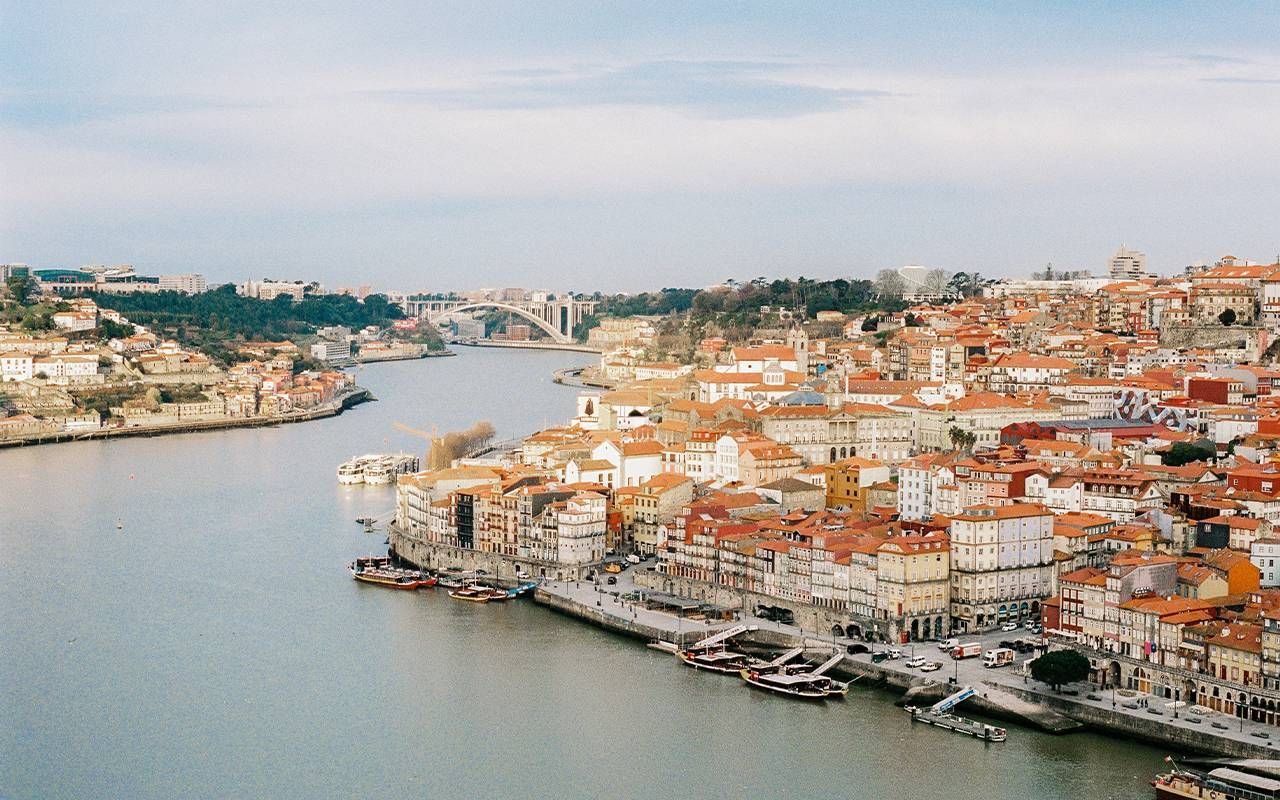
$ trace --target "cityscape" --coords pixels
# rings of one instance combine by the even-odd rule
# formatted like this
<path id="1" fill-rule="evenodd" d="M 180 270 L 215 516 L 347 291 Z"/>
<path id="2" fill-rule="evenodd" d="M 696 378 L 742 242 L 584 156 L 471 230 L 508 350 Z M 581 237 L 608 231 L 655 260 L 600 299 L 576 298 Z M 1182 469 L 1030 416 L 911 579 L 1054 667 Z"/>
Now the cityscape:
<path id="1" fill-rule="evenodd" d="M 637 9 L 417 8 L 282 10 L 269 3 L 242 16 L 155 6 L 94 20 L 60 10 L 8 9 L 0 156 L 20 189 L 0 204 L 0 553 L 1 798 L 341 797 L 368 794 L 595 797 L 952 797 L 960 784 L 992 797 L 1280 799 L 1280 273 L 1267 120 L 1276 62 L 1259 8 L 1009 9 L 776 7 Z M 1226 142 L 1201 122 L 1256 108 L 1263 124 Z"/>

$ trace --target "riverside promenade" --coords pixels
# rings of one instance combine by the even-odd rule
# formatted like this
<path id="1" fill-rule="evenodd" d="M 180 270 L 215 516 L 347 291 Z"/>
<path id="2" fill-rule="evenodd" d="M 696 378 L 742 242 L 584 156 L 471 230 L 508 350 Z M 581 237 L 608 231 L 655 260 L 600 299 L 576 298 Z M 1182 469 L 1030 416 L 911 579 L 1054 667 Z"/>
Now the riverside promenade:
<path id="1" fill-rule="evenodd" d="M 335 416 L 356 405 L 376 399 L 368 389 L 358 387 L 341 395 L 328 403 L 304 411 L 276 416 L 218 418 L 122 427 L 105 427 L 87 430 L 49 432 L 0 439 L 0 448 L 26 446 L 96 439 L 109 439 L 137 436 L 154 436 L 236 428 L 272 426 L 307 421 Z"/>
<path id="2" fill-rule="evenodd" d="M 1059 734 L 1087 728 L 1170 748 L 1172 753 L 1193 753 L 1241 758 L 1278 758 L 1280 737 L 1272 738 L 1273 727 L 1217 713 L 1189 714 L 1185 707 L 1174 708 L 1167 699 L 1128 690 L 1102 690 L 1084 682 L 1061 687 L 1075 694 L 1057 693 L 1030 678 L 1026 666 L 1030 656 L 1004 668 L 984 668 L 979 658 L 954 661 L 931 641 L 902 645 L 903 658 L 872 662 L 872 652 L 847 654 L 849 644 L 866 644 L 847 638 L 829 636 L 741 613 L 732 621 L 687 619 L 647 608 L 637 598 L 650 591 L 636 585 L 635 571 L 650 568 L 648 562 L 618 574 L 616 586 L 590 581 L 547 581 L 539 585 L 533 600 L 544 606 L 601 628 L 638 639 L 690 643 L 733 624 L 746 624 L 758 629 L 742 638 L 756 646 L 784 649 L 801 645 L 816 653 L 847 651 L 835 672 L 905 694 L 900 703 L 929 704 L 951 692 L 953 686 L 971 685 L 978 693 L 962 707 L 978 713 Z M 927 674 L 905 666 L 912 653 L 943 664 L 941 669 Z M 1000 640 L 1020 638 L 1018 633 L 995 632 L 963 639 L 982 643 L 984 649 L 997 646 Z M 887 645 L 875 645 L 876 650 L 884 651 Z"/>

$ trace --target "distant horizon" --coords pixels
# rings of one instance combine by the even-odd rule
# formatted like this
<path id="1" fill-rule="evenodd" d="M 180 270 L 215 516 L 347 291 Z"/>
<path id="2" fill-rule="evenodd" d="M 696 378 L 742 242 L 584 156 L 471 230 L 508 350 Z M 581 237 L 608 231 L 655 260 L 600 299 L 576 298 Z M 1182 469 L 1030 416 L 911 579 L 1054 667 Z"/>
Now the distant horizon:
<path id="1" fill-rule="evenodd" d="M 584 293 L 633 294 L 659 291 L 666 288 L 701 290 L 723 285 L 730 280 L 743 284 L 762 276 L 768 281 L 806 279 L 822 281 L 839 280 L 874 280 L 879 270 L 917 266 L 933 269 L 946 269 L 926 264 L 906 263 L 896 266 L 877 267 L 867 275 L 837 274 L 823 275 L 815 274 L 726 276 L 718 280 L 697 284 L 668 284 L 634 288 L 570 286 L 523 283 L 478 283 L 471 285 L 405 287 L 401 286 L 383 286 L 361 280 L 340 279 L 332 282 L 305 275 L 263 275 L 223 278 L 193 270 L 183 271 L 143 268 L 136 263 L 127 261 L 84 261 L 74 264 L 39 265 L 19 260 L 0 260 L 0 264 L 23 264 L 34 270 L 57 269 L 77 269 L 87 266 L 130 266 L 142 275 L 169 275 L 196 272 L 203 275 L 211 289 L 223 285 L 266 280 L 317 282 L 327 291 L 368 286 L 376 293 L 460 292 L 514 288 L 551 291 L 564 290 Z M 1226 256 L 1235 256 L 1243 263 L 1266 265 L 1273 262 L 1225 253 L 1211 260 L 1190 261 L 1167 272 L 1148 265 L 1149 272 L 1159 278 L 1175 277 L 1188 266 L 1209 265 Z M 1050 262 L 1020 274 L 998 275 L 976 270 L 984 279 L 1031 280 L 1033 272 L 1043 271 Z M 1089 278 L 1108 278 L 1106 263 L 1099 268 L 1061 266 L 1053 263 L 1054 270 L 1063 272 L 1090 271 Z M 950 274 L 976 271 L 947 269 Z M 1274 263 L 1280 263 L 1279 255 Z"/>
<path id="2" fill-rule="evenodd" d="M 0 3 L 0 243 L 17 261 L 71 267 L 92 258 L 131 264 L 146 272 L 201 273 L 218 282 L 264 274 L 412 289 L 472 284 L 598 287 L 631 293 L 655 286 L 704 286 L 734 275 L 871 277 L 880 269 L 911 264 L 1013 278 L 1053 265 L 1099 273 L 1121 242 L 1146 252 L 1151 271 L 1166 274 L 1225 253 L 1269 261 L 1280 208 L 1280 60 L 1273 43 L 1274 8 L 1256 4 L 1129 3 L 994 8 L 937 3 L 850 6 L 811 2 L 649 6 L 495 3 L 455 7 L 393 1 L 375 9 L 329 0 L 298 9 L 264 2 L 229 13 L 217 6 L 134 3 L 100 15 L 57 4 Z"/>

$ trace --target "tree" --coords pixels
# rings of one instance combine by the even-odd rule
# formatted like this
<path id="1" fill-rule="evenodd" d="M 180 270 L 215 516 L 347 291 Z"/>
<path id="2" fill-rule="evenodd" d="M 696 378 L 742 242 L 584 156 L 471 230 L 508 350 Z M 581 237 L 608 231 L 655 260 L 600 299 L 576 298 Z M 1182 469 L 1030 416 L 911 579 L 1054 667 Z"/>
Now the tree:
<path id="1" fill-rule="evenodd" d="M 863 322 L 860 329 L 865 332 L 872 332 L 878 330 L 879 322 L 879 318 L 873 315 L 867 317 Z"/>
<path id="2" fill-rule="evenodd" d="M 906 281 L 896 269 L 884 269 L 878 273 L 874 284 L 877 295 L 883 298 L 901 298 L 906 290 Z"/>
<path id="3" fill-rule="evenodd" d="M 1174 443 L 1161 457 L 1162 464 L 1166 466 L 1180 466 L 1190 463 L 1216 457 L 1216 446 L 1205 439 L 1195 443 L 1185 442 Z"/>
<path id="4" fill-rule="evenodd" d="M 31 297 L 37 291 L 37 283 L 35 279 L 29 276 L 15 276 L 9 278 L 6 283 L 8 289 L 10 293 L 19 305 L 26 305 Z"/>
<path id="5" fill-rule="evenodd" d="M 925 277 L 923 283 L 924 290 L 927 295 L 935 298 L 944 296 L 948 293 L 949 281 L 949 274 L 944 269 L 933 269 L 928 272 Z"/>
<path id="6" fill-rule="evenodd" d="M 1236 312 L 1232 308 L 1227 308 L 1218 315 L 1218 318 L 1221 324 L 1225 326 L 1231 326 L 1236 322 L 1237 318 Z"/>
<path id="7" fill-rule="evenodd" d="M 1055 691 L 1063 684 L 1079 681 L 1088 677 L 1091 668 L 1089 659 L 1078 651 L 1070 649 L 1062 649 L 1049 652 L 1032 661 L 1030 665 L 1032 677 L 1039 682 L 1049 684 Z"/>
<path id="8" fill-rule="evenodd" d="M 948 435 L 953 447 L 958 450 L 967 450 L 972 448 L 976 442 L 976 434 L 970 431 L 966 431 L 957 426 L 953 426 L 948 430 Z"/>

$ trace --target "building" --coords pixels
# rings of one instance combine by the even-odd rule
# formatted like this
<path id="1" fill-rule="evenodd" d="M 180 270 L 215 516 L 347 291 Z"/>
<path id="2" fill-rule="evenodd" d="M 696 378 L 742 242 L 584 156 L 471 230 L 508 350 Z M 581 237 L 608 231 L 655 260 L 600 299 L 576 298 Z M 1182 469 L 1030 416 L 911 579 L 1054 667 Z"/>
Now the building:
<path id="1" fill-rule="evenodd" d="M 310 351 L 312 358 L 320 361 L 331 362 L 351 360 L 352 356 L 351 342 L 347 341 L 338 341 L 324 340 L 311 344 Z"/>
<path id="2" fill-rule="evenodd" d="M 1144 278 L 1147 274 L 1145 253 L 1129 250 L 1122 244 L 1120 248 L 1109 261 L 1108 270 L 1110 277 L 1120 280 L 1135 280 Z"/>
<path id="3" fill-rule="evenodd" d="M 947 630 L 950 605 L 950 562 L 949 543 L 945 534 L 936 534 L 895 536 L 886 540 L 877 548 L 877 608 L 882 618 L 890 621 L 890 637 L 906 642 L 941 637 Z"/>
<path id="4" fill-rule="evenodd" d="M 890 468 L 879 461 L 859 458 L 849 458 L 827 465 L 824 470 L 826 479 L 825 503 L 827 508 L 846 508 L 852 511 L 863 512 L 867 510 L 867 502 L 872 486 L 890 479 Z"/>
<path id="5" fill-rule="evenodd" d="M 1052 594 L 1054 580 L 1053 513 L 1042 505 L 1029 503 L 1002 507 L 975 506 L 952 518 L 950 531 L 951 553 L 951 607 L 952 630 L 958 632 L 979 632 L 993 628 L 1007 621 L 1040 617 L 1040 602 Z"/>
<path id="6" fill-rule="evenodd" d="M 162 275 L 158 276 L 159 291 L 172 291 L 190 294 L 202 293 L 208 289 L 205 277 L 197 272 L 188 274 Z"/>

